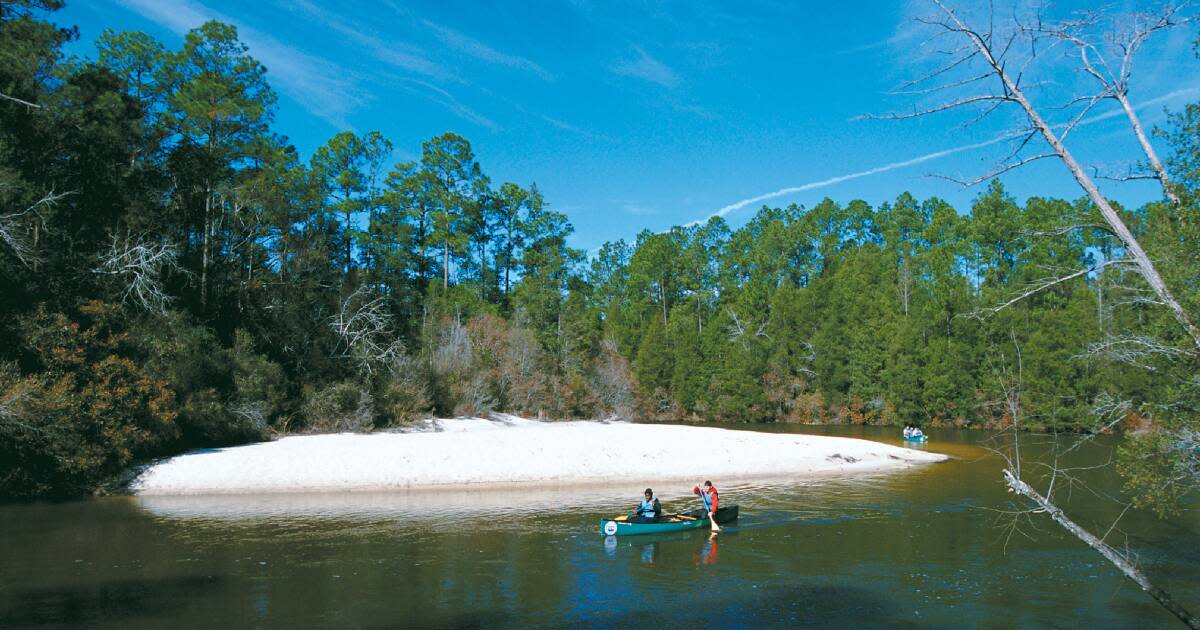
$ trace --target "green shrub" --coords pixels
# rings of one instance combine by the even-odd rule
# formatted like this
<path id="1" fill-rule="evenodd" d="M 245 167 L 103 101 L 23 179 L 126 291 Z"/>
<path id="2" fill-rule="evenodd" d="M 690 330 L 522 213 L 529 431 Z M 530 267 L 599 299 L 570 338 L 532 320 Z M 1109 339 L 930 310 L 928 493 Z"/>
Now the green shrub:
<path id="1" fill-rule="evenodd" d="M 99 302 L 89 302 L 72 318 L 40 308 L 22 324 L 27 355 L 37 364 L 25 375 L 13 363 L 0 368 L 0 498 L 69 497 L 91 492 L 134 461 L 161 454 L 177 436 L 175 396 L 164 380 L 153 377 L 130 358 L 124 331 L 114 324 L 119 320 L 119 308 Z"/>
<path id="2" fill-rule="evenodd" d="M 335 431 L 370 431 L 374 426 L 372 411 L 373 403 L 371 394 L 357 383 L 348 381 L 334 383 L 319 389 L 311 389 L 306 393 L 301 410 L 301 414 L 305 429 L 316 432 Z"/>
<path id="3" fill-rule="evenodd" d="M 235 394 L 230 406 L 231 412 L 261 432 L 274 425 L 286 406 L 288 383 L 283 368 L 255 350 L 253 338 L 247 331 L 240 329 L 235 334 L 233 347 L 228 351 L 234 367 L 233 377 Z"/>

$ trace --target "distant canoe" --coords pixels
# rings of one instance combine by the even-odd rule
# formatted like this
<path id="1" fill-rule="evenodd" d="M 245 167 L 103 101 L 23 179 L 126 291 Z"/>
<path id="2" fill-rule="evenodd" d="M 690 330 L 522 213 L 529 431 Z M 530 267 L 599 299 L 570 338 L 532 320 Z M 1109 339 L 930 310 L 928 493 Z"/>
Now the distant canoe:
<path id="1" fill-rule="evenodd" d="M 601 519 L 599 529 L 601 535 L 608 536 L 634 535 L 664 533 L 694 529 L 711 527 L 709 520 L 703 509 L 697 509 L 692 511 L 664 517 L 657 522 L 651 523 L 630 522 L 623 516 L 612 519 Z M 727 506 L 717 509 L 716 519 L 718 524 L 725 524 L 737 520 L 739 513 L 738 505 Z"/>
<path id="2" fill-rule="evenodd" d="M 902 439 L 906 442 L 921 443 L 926 442 L 928 438 L 924 435 L 915 437 L 907 436 Z"/>

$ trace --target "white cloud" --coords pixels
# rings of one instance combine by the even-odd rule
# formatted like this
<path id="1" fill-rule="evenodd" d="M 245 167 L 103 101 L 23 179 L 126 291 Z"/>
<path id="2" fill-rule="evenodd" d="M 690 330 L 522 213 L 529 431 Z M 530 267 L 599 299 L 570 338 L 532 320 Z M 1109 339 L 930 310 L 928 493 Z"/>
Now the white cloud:
<path id="1" fill-rule="evenodd" d="M 658 213 L 657 209 L 634 202 L 624 202 L 622 205 L 622 209 L 625 213 L 636 216 L 650 216 L 655 215 Z"/>
<path id="2" fill-rule="evenodd" d="M 345 69 L 326 59 L 307 54 L 192 0 L 118 0 L 124 7 L 174 32 L 182 35 L 209 20 L 216 20 L 237 26 L 239 37 L 249 48 L 252 55 L 267 67 L 269 81 L 311 113 L 338 128 L 348 128 L 346 117 L 366 101 Z"/>
<path id="3" fill-rule="evenodd" d="M 407 78 L 398 78 L 400 87 L 410 92 L 421 95 L 430 100 L 440 105 L 452 113 L 468 121 L 493 131 L 500 131 L 501 127 L 497 123 L 473 110 L 459 101 L 456 97 L 446 90 L 437 86 L 422 80 Z"/>
<path id="4" fill-rule="evenodd" d="M 652 57 L 641 47 L 634 46 L 633 50 L 638 56 L 634 59 L 628 59 L 616 65 L 611 70 L 617 74 L 642 79 L 669 88 L 675 87 L 680 81 L 679 76 L 670 68 Z"/>
<path id="5" fill-rule="evenodd" d="M 434 23 L 424 19 L 422 23 L 439 39 L 448 46 L 483 61 L 497 65 L 505 66 L 532 73 L 536 75 L 543 80 L 550 81 L 554 79 L 553 75 L 538 64 L 526 58 L 501 52 L 490 47 L 459 32 Z"/>
<path id="6" fill-rule="evenodd" d="M 210 11 L 204 7 L 192 4 L 186 0 L 119 0 L 120 4 L 150 20 L 155 22 L 177 33 L 182 34 L 210 19 L 215 19 L 219 17 L 215 12 Z"/>
<path id="7" fill-rule="evenodd" d="M 1166 94 L 1138 103 L 1132 105 L 1136 111 L 1148 107 L 1161 104 L 1179 101 L 1186 97 L 1190 99 L 1200 95 L 1200 87 L 1194 86 L 1178 89 Z M 1079 126 L 1084 126 L 1115 117 L 1124 116 L 1125 112 L 1121 109 L 1114 108 L 1107 112 L 1090 117 L 1079 122 Z"/>
<path id="8" fill-rule="evenodd" d="M 588 135 L 592 135 L 576 126 L 561 120 L 542 114 L 537 114 L 541 119 L 560 129 L 574 133 Z"/>
<path id="9" fill-rule="evenodd" d="M 324 26 L 342 35 L 351 41 L 361 46 L 375 58 L 389 65 L 418 74 L 447 81 L 462 82 L 454 74 L 441 65 L 426 58 L 422 49 L 407 43 L 393 39 L 386 41 L 370 34 L 361 25 L 352 23 L 336 13 L 324 9 L 306 0 L 289 0 L 284 6 L 300 10 Z"/>

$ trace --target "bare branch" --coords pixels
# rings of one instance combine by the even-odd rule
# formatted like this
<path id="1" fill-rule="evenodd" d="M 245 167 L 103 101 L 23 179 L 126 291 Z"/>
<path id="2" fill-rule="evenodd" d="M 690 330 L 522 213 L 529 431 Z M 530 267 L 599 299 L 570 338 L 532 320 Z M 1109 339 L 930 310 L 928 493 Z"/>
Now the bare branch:
<path id="1" fill-rule="evenodd" d="M 1065 125 L 1059 137 L 1061 141 L 1064 141 L 1074 129 L 1095 106 L 1102 100 L 1112 96 L 1110 92 L 1106 91 L 1088 97 L 1088 105 L 1081 110 L 1071 122 Z"/>
<path id="2" fill-rule="evenodd" d="M 93 273 L 117 278 L 123 286 L 122 301 L 127 302 L 132 301 L 138 309 L 163 314 L 172 299 L 161 285 L 165 272 L 182 271 L 173 248 L 164 238 L 154 243 L 142 237 L 120 239 L 114 236 L 107 253 L 101 256 Z"/>
<path id="3" fill-rule="evenodd" d="M 893 95 L 917 95 L 928 94 L 971 84 L 992 77 L 992 73 L 989 72 L 975 76 L 948 84 L 940 85 L 928 88 L 907 90 L 902 89 L 886 92 L 886 94 Z"/>
<path id="4" fill-rule="evenodd" d="M 372 374 L 377 366 L 390 364 L 403 355 L 403 346 L 393 333 L 391 314 L 387 312 L 384 297 L 370 298 L 369 288 L 363 285 L 343 300 L 338 313 L 331 318 L 330 325 L 339 338 L 340 357 L 355 360 L 367 374 Z"/>
<path id="5" fill-rule="evenodd" d="M 1046 153 L 1025 158 L 1017 162 L 1007 164 L 995 170 L 971 180 L 962 180 L 947 176 L 935 174 L 931 176 L 950 181 L 958 184 L 964 187 L 971 187 L 990 180 L 1000 175 L 1035 161 L 1048 158 L 1057 157 L 1056 153 Z"/>
<path id="6" fill-rule="evenodd" d="M 736 312 L 731 307 L 726 309 L 732 320 L 730 335 L 730 341 L 741 339 L 745 333 L 745 329 Z"/>
<path id="7" fill-rule="evenodd" d="M 1190 354 L 1178 348 L 1166 345 L 1150 337 L 1141 335 L 1126 337 L 1117 337 L 1090 344 L 1081 355 L 1076 356 L 1080 358 L 1086 358 L 1101 356 L 1116 361 L 1151 371 L 1157 371 L 1155 367 L 1148 362 L 1149 359 L 1158 358 L 1170 360 L 1185 357 Z"/>
<path id="8" fill-rule="evenodd" d="M 1146 578 L 1127 554 L 1122 554 L 1071 520 L 1056 506 L 1009 470 L 1005 470 L 1003 476 L 1010 491 L 1029 499 L 1054 520 L 1086 544 L 1101 554 L 1165 608 L 1190 627 L 1200 629 L 1200 619 L 1193 616 L 1173 599 L 1169 594 L 1156 587 Z"/>
<path id="9" fill-rule="evenodd" d="M 66 197 L 72 195 L 73 191 L 58 193 L 51 190 L 32 205 L 18 212 L 0 215 L 0 241 L 7 245 L 20 262 L 27 267 L 32 267 L 39 259 L 35 251 L 35 244 L 28 228 L 24 223 L 26 215 L 33 215 L 42 230 L 46 230 L 46 221 L 40 210 L 50 208 Z"/>
<path id="10" fill-rule="evenodd" d="M 43 106 L 18 98 L 0 92 L 0 99 L 1 99 L 17 103 L 31 109 L 43 109 Z"/>
<path id="11" fill-rule="evenodd" d="M 977 309 L 971 315 L 980 319 L 992 315 L 1029 297 L 1052 287 L 1082 276 L 1098 271 L 1111 265 L 1120 264 L 1136 264 L 1132 260 L 1125 258 L 1120 258 L 1106 261 L 1097 265 L 1082 269 L 1062 277 L 1039 281 L 1034 287 L 998 306 Z"/>
<path id="12" fill-rule="evenodd" d="M 999 101 L 1003 102 L 1012 100 L 1011 97 L 1004 95 L 987 94 L 968 97 L 963 98 L 928 109 L 905 114 L 893 113 L 878 115 L 869 115 L 863 118 L 876 119 L 901 120 L 915 118 L 929 115 L 953 109 L 974 103 Z"/>
<path id="13" fill-rule="evenodd" d="M 1087 224 L 1074 224 L 1060 227 L 1049 230 L 1033 231 L 1023 232 L 1023 236 L 1034 238 L 1060 236 L 1075 230 L 1082 229 L 1091 229 L 1100 230 L 1112 235 L 1111 227 L 1106 224 L 1099 224 L 1089 223 Z"/>
<path id="14" fill-rule="evenodd" d="M 980 111 L 980 113 L 972 119 L 961 125 L 962 128 L 968 128 L 973 126 L 986 118 L 996 111 L 1000 107 L 1005 104 L 1006 101 L 996 101 L 996 102 Z"/>
<path id="15" fill-rule="evenodd" d="M 927 74 L 902 84 L 898 89 L 905 90 L 917 86 L 944 74 L 952 71 L 959 66 L 970 61 L 978 55 L 977 51 L 971 50 L 959 58 Z"/>
<path id="16" fill-rule="evenodd" d="M 1094 174 L 1096 178 L 1110 181 L 1123 182 L 1136 181 L 1143 180 L 1158 179 L 1157 176 L 1149 174 L 1130 174 L 1122 176 L 1108 176 L 1095 172 Z"/>

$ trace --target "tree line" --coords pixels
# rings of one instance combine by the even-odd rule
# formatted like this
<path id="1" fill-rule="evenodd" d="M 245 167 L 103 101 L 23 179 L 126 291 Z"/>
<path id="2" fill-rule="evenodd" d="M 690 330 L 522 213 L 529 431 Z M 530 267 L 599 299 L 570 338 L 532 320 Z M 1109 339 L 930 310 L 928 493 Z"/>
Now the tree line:
<path id="1" fill-rule="evenodd" d="M 1190 377 L 1172 356 L 1187 344 L 1130 269 L 1113 263 L 1123 251 L 1089 202 L 1034 198 L 1018 204 L 996 181 L 966 209 L 905 194 L 875 208 L 862 201 L 762 209 L 736 230 L 721 218 L 605 244 L 590 258 L 567 244 L 573 228 L 532 183 L 492 182 L 466 139 L 450 132 L 425 140 L 415 161 L 394 161 L 392 142 L 378 132 L 336 134 L 306 159 L 272 127 L 276 99 L 266 73 L 229 25 L 211 21 L 187 33 L 176 51 L 138 32 L 104 32 L 94 59 L 67 57 L 61 48 L 78 34 L 48 21 L 59 0 L 17 0 L 0 9 L 0 296 L 0 497 L 76 496 L 115 482 L 134 463 L 195 447 L 233 444 L 296 431 L 369 430 L 400 426 L 423 417 L 508 411 L 529 416 L 1006 427 L 1005 375 L 1020 367 L 1024 423 L 1052 431 L 1136 427 L 1164 414 L 1152 401 L 1173 399 Z M 1163 202 L 1121 211 L 1153 255 L 1168 259 L 1185 308 L 1197 313 L 1195 210 L 1196 111 L 1192 107 L 1173 122 L 1184 213 Z M 1090 270 L 1014 301 L 1062 270 Z"/>

